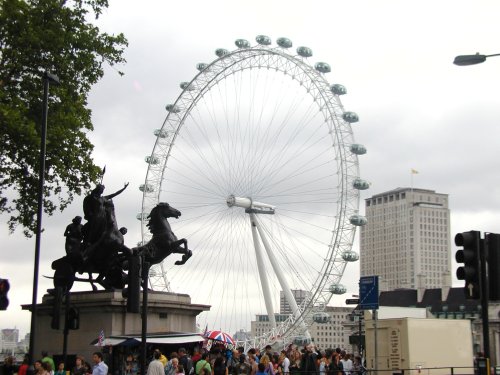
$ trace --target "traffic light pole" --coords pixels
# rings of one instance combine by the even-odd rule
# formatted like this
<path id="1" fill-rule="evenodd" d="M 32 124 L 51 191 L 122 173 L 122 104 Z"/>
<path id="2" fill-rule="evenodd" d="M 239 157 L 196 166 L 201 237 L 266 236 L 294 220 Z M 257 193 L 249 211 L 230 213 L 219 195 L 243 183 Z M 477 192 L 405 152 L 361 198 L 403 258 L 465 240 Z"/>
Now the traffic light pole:
<path id="1" fill-rule="evenodd" d="M 481 299 L 482 328 L 483 332 L 483 350 L 485 358 L 490 358 L 489 328 L 489 318 L 488 314 L 489 300 L 489 288 L 487 262 L 489 245 L 488 236 L 486 235 L 484 240 L 481 240 L 480 251 L 480 266 L 481 270 L 480 275 Z"/>
<path id="2" fill-rule="evenodd" d="M 68 323 L 70 304 L 70 292 L 69 290 L 66 292 L 65 309 L 64 329 L 63 334 L 63 361 L 66 365 L 67 353 L 68 340 L 69 328 L 69 323 Z"/>
<path id="3" fill-rule="evenodd" d="M 145 375 L 146 366 L 147 346 L 146 342 L 147 342 L 148 306 L 148 281 L 150 264 L 144 261 L 143 257 L 142 266 L 142 280 L 143 292 L 142 315 L 142 321 L 141 344 L 141 364 L 140 374 Z"/>

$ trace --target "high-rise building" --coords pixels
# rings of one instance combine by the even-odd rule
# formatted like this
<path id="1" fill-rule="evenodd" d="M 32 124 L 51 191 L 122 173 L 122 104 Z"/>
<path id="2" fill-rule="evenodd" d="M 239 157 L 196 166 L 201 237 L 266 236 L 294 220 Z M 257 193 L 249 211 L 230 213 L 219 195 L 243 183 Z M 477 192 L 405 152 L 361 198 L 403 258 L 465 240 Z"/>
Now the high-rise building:
<path id="1" fill-rule="evenodd" d="M 302 290 L 298 290 L 292 289 L 291 292 L 298 306 L 300 306 L 305 300 L 311 296 L 311 292 L 310 291 Z M 280 314 L 292 314 L 291 306 L 289 304 L 285 297 L 285 295 L 282 290 L 281 292 L 280 290 Z"/>
<path id="2" fill-rule="evenodd" d="M 361 228 L 360 256 L 361 276 L 370 276 L 377 275 L 381 277 L 383 289 L 390 290 L 402 288 L 437 288 L 451 286 L 450 214 L 448 206 L 448 195 L 437 193 L 432 190 L 409 188 L 399 188 L 365 199 L 365 213 L 368 223 Z"/>
<path id="3" fill-rule="evenodd" d="M 19 330 L 15 328 L 13 329 L 2 329 L 0 333 L 0 350 L 5 351 L 10 351 L 14 350 L 17 346 L 19 339 Z"/>

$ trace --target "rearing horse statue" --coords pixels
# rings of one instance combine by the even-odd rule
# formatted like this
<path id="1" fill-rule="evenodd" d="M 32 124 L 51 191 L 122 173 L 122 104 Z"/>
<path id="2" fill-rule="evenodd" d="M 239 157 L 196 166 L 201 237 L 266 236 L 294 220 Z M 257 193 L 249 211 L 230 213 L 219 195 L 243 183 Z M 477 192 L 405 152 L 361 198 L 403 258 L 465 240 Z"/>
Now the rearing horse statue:
<path id="1" fill-rule="evenodd" d="M 169 255 L 173 253 L 183 254 L 182 259 L 175 262 L 176 265 L 182 265 L 192 256 L 192 252 L 188 247 L 186 238 L 178 239 L 172 231 L 167 218 L 174 217 L 179 218 L 182 213 L 165 202 L 161 202 L 155 207 L 152 210 L 148 217 L 149 221 L 147 225 L 153 237 L 147 244 L 131 249 L 136 252 L 145 256 L 145 261 L 151 264 L 156 264 L 161 262 Z"/>

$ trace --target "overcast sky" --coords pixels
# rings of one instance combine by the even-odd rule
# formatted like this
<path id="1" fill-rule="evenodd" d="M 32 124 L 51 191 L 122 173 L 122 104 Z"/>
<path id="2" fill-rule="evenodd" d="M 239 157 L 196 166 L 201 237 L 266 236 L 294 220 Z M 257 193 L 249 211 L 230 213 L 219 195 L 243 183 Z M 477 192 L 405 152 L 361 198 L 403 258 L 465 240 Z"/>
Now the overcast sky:
<path id="1" fill-rule="evenodd" d="M 99 19 L 101 29 L 109 33 L 123 32 L 130 42 L 126 52 L 127 64 L 119 68 L 126 73 L 121 78 L 113 68 L 107 68 L 105 78 L 94 87 L 89 102 L 96 131 L 89 135 L 95 146 L 94 159 L 99 165 L 106 166 L 105 182 L 108 193 L 117 190 L 126 182 L 130 182 L 129 188 L 114 200 L 119 225 L 130 229 L 125 241 L 132 247 L 140 240 L 140 224 L 134 217 L 140 211 L 142 194 L 137 188 L 144 180 L 147 167 L 143 157 L 151 153 L 154 143 L 153 130 L 161 127 L 165 117 L 165 104 L 173 102 L 180 93 L 179 82 L 188 81 L 196 74 L 196 63 L 213 61 L 216 48 L 235 49 L 234 41 L 241 37 L 255 44 L 255 35 L 266 34 L 274 40 L 283 36 L 290 38 L 295 46 L 306 45 L 315 52 L 310 62 L 327 61 L 333 70 L 326 77 L 330 83 L 343 83 L 349 92 L 341 100 L 347 109 L 358 113 L 361 121 L 353 125 L 356 141 L 365 145 L 369 152 L 360 159 L 361 177 L 372 183 L 370 190 L 363 192 L 362 199 L 393 188 L 410 186 L 410 168 L 420 172 L 413 178 L 413 186 L 450 194 L 451 233 L 474 229 L 500 233 L 500 209 L 498 143 L 500 112 L 500 56 L 477 66 L 457 67 L 451 63 L 456 55 L 479 53 L 489 54 L 500 53 L 498 16 L 500 5 L 497 1 L 338 1 L 184 1 L 180 2 L 111 0 L 109 8 Z M 21 312 L 19 304 L 30 304 L 35 240 L 23 238 L 20 230 L 11 236 L 2 217 L 2 260 L 0 264 L 0 276 L 11 280 L 10 306 L 7 312 L 0 312 L 0 328 L 18 327 L 23 335 L 29 330 L 29 313 Z M 64 229 L 74 216 L 82 213 L 80 200 L 61 214 L 43 220 L 40 275 L 51 275 L 50 262 L 64 253 Z M 358 265 L 348 266 L 344 281 L 350 293 L 357 293 Z M 52 283 L 41 276 L 38 295 L 39 300 Z M 455 279 L 454 286 L 462 285 Z"/>

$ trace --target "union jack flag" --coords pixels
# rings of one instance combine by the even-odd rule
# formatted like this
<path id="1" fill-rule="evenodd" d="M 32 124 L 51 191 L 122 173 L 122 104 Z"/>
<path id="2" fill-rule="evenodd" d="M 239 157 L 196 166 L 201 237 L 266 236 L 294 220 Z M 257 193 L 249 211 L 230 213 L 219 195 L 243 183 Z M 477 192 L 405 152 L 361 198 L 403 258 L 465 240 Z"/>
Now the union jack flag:
<path id="1" fill-rule="evenodd" d="M 105 346 L 104 345 L 105 339 L 104 330 L 101 330 L 98 337 L 98 343 L 99 347 Z"/>

